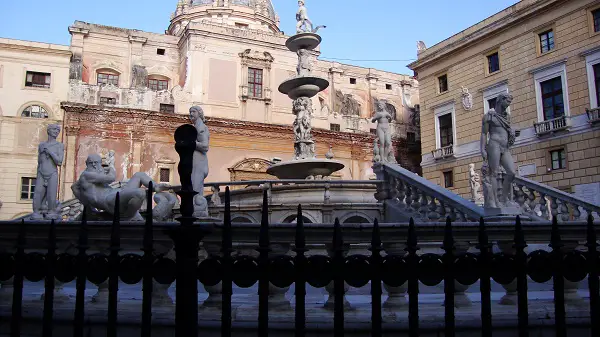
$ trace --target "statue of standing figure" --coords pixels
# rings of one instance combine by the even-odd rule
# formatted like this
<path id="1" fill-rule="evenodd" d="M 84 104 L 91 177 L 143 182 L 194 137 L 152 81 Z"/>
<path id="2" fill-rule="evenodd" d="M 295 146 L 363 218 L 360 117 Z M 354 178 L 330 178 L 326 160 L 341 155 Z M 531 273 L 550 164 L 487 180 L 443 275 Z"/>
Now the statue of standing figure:
<path id="1" fill-rule="evenodd" d="M 378 101 L 376 105 L 377 109 L 371 121 L 372 123 L 377 122 L 376 132 L 378 140 L 379 146 L 379 155 L 382 162 L 396 163 L 396 162 L 392 148 L 392 140 L 390 126 L 391 121 L 392 123 L 392 118 L 391 114 L 387 110 L 384 101 Z"/>
<path id="2" fill-rule="evenodd" d="M 64 145 L 56 140 L 60 132 L 60 126 L 56 124 L 47 125 L 48 140 L 38 145 L 38 162 L 36 182 L 34 191 L 32 220 L 52 219 L 56 220 L 60 219 L 60 204 L 57 200 L 58 182 L 58 167 L 63 164 L 64 156 Z M 43 212 L 47 212 L 44 216 Z"/>
<path id="3" fill-rule="evenodd" d="M 469 178 L 471 193 L 471 201 L 479 205 L 484 205 L 484 198 L 481 192 L 481 179 L 480 174 L 476 172 L 475 168 L 475 164 L 471 163 L 469 166 Z"/>
<path id="4" fill-rule="evenodd" d="M 297 52 L 298 57 L 297 74 L 300 77 L 310 76 L 312 68 L 312 66 L 310 60 L 310 54 L 308 50 L 306 49 L 299 49 Z"/>
<path id="5" fill-rule="evenodd" d="M 315 157 L 314 150 L 314 143 L 311 132 L 312 130 L 311 122 L 312 116 L 312 102 L 310 98 L 306 97 L 300 97 L 293 101 L 293 112 L 296 116 L 293 126 L 295 137 L 295 159 L 311 159 Z"/>
<path id="6" fill-rule="evenodd" d="M 307 32 L 312 32 L 313 28 L 313 25 L 311 21 L 308 16 L 306 7 L 305 6 L 305 1 L 303 0 L 299 0 L 298 3 L 299 8 L 297 14 L 296 13 L 297 27 L 297 34 L 299 34 Z"/>
<path id="7" fill-rule="evenodd" d="M 205 119 L 203 109 L 199 106 L 192 106 L 189 111 L 189 117 L 197 132 L 196 148 L 193 157 L 192 183 L 194 191 L 199 193 L 194 198 L 194 217 L 203 218 L 208 217 L 208 204 L 206 199 L 204 196 L 204 181 L 209 172 L 207 153 L 209 149 L 209 130 L 205 123 Z"/>
<path id="8" fill-rule="evenodd" d="M 516 174 L 515 164 L 510 149 L 514 144 L 518 133 L 513 130 L 507 110 L 513 98 L 510 94 L 502 93 L 497 97 L 495 109 L 491 109 L 484 115 L 482 123 L 482 130 L 480 142 L 480 150 L 486 167 L 489 171 L 491 188 L 486 197 L 485 204 L 487 208 L 497 208 L 514 207 L 518 208 L 517 204 L 513 202 L 512 191 L 512 184 Z M 501 167 L 505 169 L 505 173 L 500 197 L 498 191 L 498 177 Z"/>

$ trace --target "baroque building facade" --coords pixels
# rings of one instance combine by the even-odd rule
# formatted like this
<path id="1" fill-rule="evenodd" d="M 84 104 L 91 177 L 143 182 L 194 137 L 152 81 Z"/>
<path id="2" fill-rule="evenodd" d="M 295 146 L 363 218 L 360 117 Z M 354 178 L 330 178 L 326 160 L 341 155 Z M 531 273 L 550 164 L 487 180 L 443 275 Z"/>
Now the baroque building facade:
<path id="1" fill-rule="evenodd" d="M 420 83 L 422 141 L 422 167 L 424 177 L 465 197 L 470 198 L 469 175 L 469 164 L 474 163 L 478 171 L 481 167 L 480 142 L 483 114 L 495 106 L 495 98 L 501 93 L 509 93 L 513 98 L 509 111 L 514 128 L 520 131 L 512 151 L 520 175 L 600 203 L 600 120 L 598 112 L 600 93 L 600 2 L 590 0 L 522 0 L 516 4 L 429 48 L 420 48 L 417 60 L 408 66 L 415 71 Z"/>
<path id="2" fill-rule="evenodd" d="M 118 180 L 126 179 L 138 171 L 146 172 L 156 180 L 176 184 L 178 180 L 176 166 L 178 157 L 173 148 L 173 132 L 177 126 L 188 122 L 188 109 L 195 104 L 203 107 L 211 135 L 209 156 L 210 170 L 207 181 L 275 179 L 265 173 L 272 160 L 288 160 L 293 156 L 292 101 L 277 90 L 278 84 L 295 75 L 298 56 L 285 47 L 286 36 L 279 28 L 279 19 L 270 1 L 214 0 L 178 1 L 165 35 L 76 21 L 69 29 L 72 43 L 65 50 L 62 84 L 66 90 L 63 96 L 53 98 L 61 102 L 57 118 L 63 126 L 62 141 L 65 145 L 65 160 L 60 176 L 59 200 L 67 200 L 73 197 L 70 187 L 85 167 L 85 159 L 89 154 L 114 152 Z M 417 145 L 420 139 L 419 125 L 414 120 L 419 107 L 418 82 L 411 76 L 319 60 L 319 50 L 312 55 L 313 74 L 330 80 L 330 87 L 313 99 L 313 124 L 317 155 L 323 157 L 331 145 L 336 158 L 347 166 L 334 179 L 367 179 L 372 177 L 371 163 L 375 124 L 370 121 L 375 103 L 382 100 L 395 119 L 392 124 L 396 157 L 404 166 L 419 172 L 420 149 Z M 22 206 L 20 211 L 0 209 L 0 218 L 10 218 L 30 209 Z M 22 112 L 12 107 L 9 114 L 18 119 Z M 20 200 L 3 196 L 6 202 L 17 204 Z M 28 155 L 35 170 L 35 152 Z"/>

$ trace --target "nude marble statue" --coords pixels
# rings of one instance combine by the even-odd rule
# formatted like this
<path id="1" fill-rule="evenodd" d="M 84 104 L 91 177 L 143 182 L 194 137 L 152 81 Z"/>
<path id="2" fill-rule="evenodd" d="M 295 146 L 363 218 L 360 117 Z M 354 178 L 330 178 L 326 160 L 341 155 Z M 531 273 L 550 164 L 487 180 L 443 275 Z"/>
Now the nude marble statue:
<path id="1" fill-rule="evenodd" d="M 208 174 L 209 170 L 207 154 L 209 147 L 209 130 L 205 123 L 205 119 L 203 109 L 198 106 L 192 106 L 189 111 L 189 117 L 197 132 L 196 148 L 193 157 L 192 183 L 194 191 L 199 193 L 194 198 L 194 217 L 200 217 L 198 218 L 208 217 L 208 204 L 204 195 L 204 181 Z"/>
<path id="2" fill-rule="evenodd" d="M 489 208 L 519 207 L 512 199 L 512 184 L 516 174 L 515 164 L 510 149 L 514 144 L 518 133 L 512 128 L 509 115 L 507 109 L 512 101 L 512 96 L 506 93 L 502 93 L 497 97 L 495 109 L 490 109 L 484 116 L 482 122 L 482 130 L 480 142 L 480 148 L 483 159 L 489 170 L 491 190 L 485 203 Z M 498 176 L 502 167 L 506 171 L 503 182 L 501 196 L 498 192 L 498 180 L 494 178 Z"/>
<path id="3" fill-rule="evenodd" d="M 87 157 L 85 171 L 81 174 L 79 178 L 72 186 L 72 190 L 76 198 L 80 200 L 81 204 L 87 207 L 89 211 L 100 211 L 113 217 L 116 203 L 116 196 L 118 192 L 120 197 L 119 204 L 119 215 L 121 219 L 132 220 L 143 220 L 139 214 L 139 211 L 146 197 L 146 190 L 140 187 L 148 187 L 152 179 L 146 174 L 142 172 L 137 172 L 120 188 L 113 188 L 109 185 L 116 181 L 116 171 L 110 167 L 106 170 L 102 165 L 102 157 L 97 154 L 92 154 Z M 157 193 L 169 188 L 169 184 L 154 184 Z"/>
<path id="4" fill-rule="evenodd" d="M 58 180 L 58 167 L 63 164 L 64 156 L 64 145 L 56 140 L 60 132 L 60 125 L 52 124 L 47 127 L 48 140 L 38 145 L 38 162 L 36 182 L 34 191 L 32 220 L 39 220 L 44 219 L 44 211 L 46 219 L 60 219 L 60 205 L 57 200 Z"/>
<path id="5" fill-rule="evenodd" d="M 306 7 L 305 6 L 305 1 L 303 0 L 299 0 L 298 3 L 299 8 L 297 13 L 296 15 L 297 25 L 296 30 L 298 34 L 307 32 L 311 32 L 313 29 L 313 25 L 311 21 L 308 16 Z"/>
<path id="6" fill-rule="evenodd" d="M 391 135 L 390 124 L 392 120 L 392 115 L 386 110 L 385 102 L 381 101 L 376 103 L 377 109 L 371 121 L 372 123 L 377 122 L 376 132 L 379 144 L 379 154 L 382 162 L 396 163 L 392 149 L 392 140 Z"/>
<path id="7" fill-rule="evenodd" d="M 475 164 L 471 163 L 469 165 L 469 178 L 471 193 L 471 201 L 479 205 L 483 204 L 483 196 L 481 193 L 481 179 L 480 174 L 476 172 L 475 168 Z"/>
<path id="8" fill-rule="evenodd" d="M 308 50 L 306 49 L 299 49 L 297 52 L 298 57 L 297 74 L 300 77 L 310 76 L 312 68 L 312 66 L 310 60 L 310 54 Z"/>

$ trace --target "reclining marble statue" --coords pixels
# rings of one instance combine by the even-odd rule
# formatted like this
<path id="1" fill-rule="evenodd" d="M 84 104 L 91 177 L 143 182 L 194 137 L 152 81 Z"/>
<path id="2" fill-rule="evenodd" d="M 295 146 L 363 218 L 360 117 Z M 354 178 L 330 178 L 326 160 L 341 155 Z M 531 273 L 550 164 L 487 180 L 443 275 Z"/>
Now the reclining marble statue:
<path id="1" fill-rule="evenodd" d="M 116 181 L 116 172 L 114 168 L 109 166 L 105 169 L 102 165 L 102 157 L 97 154 L 91 154 L 87 157 L 85 170 L 71 188 L 76 198 L 87 208 L 89 213 L 97 215 L 101 220 L 110 220 L 114 214 L 117 193 L 119 193 L 119 212 L 120 218 L 124 220 L 139 221 L 144 220 L 138 212 L 146 199 L 147 190 L 141 187 L 149 187 L 150 182 L 152 182 L 156 193 L 161 193 L 171 187 L 167 183 L 156 184 L 146 173 L 140 172 L 135 173 L 121 188 L 114 188 L 109 185 Z M 164 212 L 171 212 L 172 207 Z M 160 205 L 162 209 L 169 208 Z"/>
<path id="2" fill-rule="evenodd" d="M 209 141 L 210 135 L 209 130 L 205 123 L 205 119 L 203 109 L 199 106 L 192 106 L 189 111 L 189 116 L 192 123 L 197 131 L 197 135 L 196 148 L 193 157 L 193 161 L 192 180 L 193 190 L 198 193 L 194 198 L 194 217 L 200 218 L 204 218 L 208 217 L 208 204 L 206 199 L 204 196 L 204 181 L 208 174 L 209 170 L 207 154 L 209 147 Z"/>
<path id="3" fill-rule="evenodd" d="M 41 220 L 45 218 L 49 220 L 56 220 L 60 219 L 60 204 L 57 200 L 58 178 L 58 167 L 62 165 L 64 157 L 64 145 L 56 140 L 60 132 L 60 126 L 56 124 L 47 125 L 48 140 L 38 145 L 38 162 L 36 182 L 34 191 L 33 206 L 33 212 L 31 216 L 31 220 Z"/>
<path id="4" fill-rule="evenodd" d="M 483 183 L 484 190 L 486 213 L 497 215 L 515 215 L 522 214 L 519 205 L 513 201 L 512 190 L 512 186 L 516 173 L 514 160 L 509 149 L 515 144 L 515 138 L 520 134 L 512 128 L 509 115 L 507 109 L 512 101 L 512 96 L 506 93 L 502 93 L 497 97 L 495 108 L 488 111 L 484 116 L 482 122 L 482 131 L 480 141 L 480 148 L 485 168 L 484 178 L 486 182 L 489 174 L 489 184 Z M 499 193 L 498 182 L 497 178 L 502 167 L 505 171 L 501 192 Z"/>

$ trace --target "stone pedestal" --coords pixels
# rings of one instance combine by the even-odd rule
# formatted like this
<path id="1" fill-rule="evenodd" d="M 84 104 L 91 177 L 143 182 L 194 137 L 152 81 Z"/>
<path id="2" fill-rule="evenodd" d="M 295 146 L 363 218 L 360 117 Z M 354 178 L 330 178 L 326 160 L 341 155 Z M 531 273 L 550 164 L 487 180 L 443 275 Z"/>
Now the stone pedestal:
<path id="1" fill-rule="evenodd" d="M 209 286 L 203 285 L 204 289 L 207 291 L 208 295 L 207 299 L 203 301 L 201 307 L 206 308 L 213 308 L 220 309 L 222 305 L 222 282 L 220 282 L 214 286 Z"/>
<path id="2" fill-rule="evenodd" d="M 8 279 L 10 280 L 0 282 L 0 302 L 8 304 L 12 303 L 13 293 L 14 288 L 13 285 L 13 279 L 15 278 Z"/>
<path id="3" fill-rule="evenodd" d="M 459 281 L 454 281 L 454 306 L 457 308 L 469 307 L 472 306 L 471 300 L 467 297 L 466 292 L 470 286 L 464 285 L 458 282 Z M 469 242 L 455 242 L 455 254 L 458 255 L 466 253 L 470 246 Z"/>
<path id="4" fill-rule="evenodd" d="M 289 300 L 285 296 L 289 289 L 289 287 L 281 288 L 277 287 L 271 283 L 269 283 L 269 296 L 268 300 L 269 310 L 291 310 L 291 304 Z M 268 256 L 271 258 L 278 256 L 285 255 L 289 252 L 290 248 L 290 244 L 274 243 L 271 246 L 271 251 Z"/>
<path id="5" fill-rule="evenodd" d="M 95 286 L 97 286 L 97 290 L 96 294 L 92 296 L 92 303 L 103 304 L 108 303 L 109 293 L 108 284 L 108 280 L 98 285 Z"/>
<path id="6" fill-rule="evenodd" d="M 383 308 L 390 309 L 398 309 L 406 307 L 408 303 L 406 296 L 407 291 L 408 287 L 408 281 L 402 285 L 398 287 L 393 287 L 383 283 L 383 288 L 387 291 L 388 295 L 387 300 L 383 304 Z M 394 256 L 401 257 L 407 254 L 405 250 L 406 244 L 402 243 L 384 243 L 383 248 L 386 254 L 390 256 Z"/>
<path id="7" fill-rule="evenodd" d="M 518 303 L 517 282 L 516 278 L 515 280 L 514 280 L 510 283 L 505 285 L 501 285 L 505 290 L 506 292 L 500 300 L 499 303 L 501 305 L 517 305 Z"/>
<path id="8" fill-rule="evenodd" d="M 64 283 L 55 280 L 54 298 L 54 302 L 66 302 L 71 300 L 70 296 L 64 293 Z M 45 293 L 41 295 L 40 300 L 44 301 L 45 297 Z"/>
<path id="9" fill-rule="evenodd" d="M 334 286 L 334 282 L 332 281 L 324 288 L 328 293 L 328 297 L 324 305 L 324 308 L 334 310 L 335 295 Z M 352 308 L 350 304 L 347 300 L 345 295 L 349 289 L 349 285 L 344 281 L 344 294 L 343 301 L 345 310 L 351 310 Z M 333 249 L 332 244 L 327 244 L 326 247 L 327 253 L 330 258 L 334 258 L 334 253 Z M 349 244 L 344 244 L 343 249 L 343 256 L 346 257 L 350 248 Z"/>
<path id="10" fill-rule="evenodd" d="M 174 301 L 168 293 L 168 291 L 172 284 L 162 284 L 157 282 L 153 280 L 152 303 L 153 306 L 164 307 L 168 307 L 173 305 Z"/>

